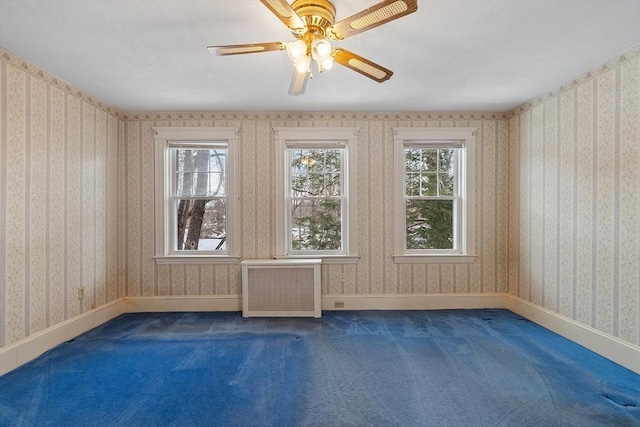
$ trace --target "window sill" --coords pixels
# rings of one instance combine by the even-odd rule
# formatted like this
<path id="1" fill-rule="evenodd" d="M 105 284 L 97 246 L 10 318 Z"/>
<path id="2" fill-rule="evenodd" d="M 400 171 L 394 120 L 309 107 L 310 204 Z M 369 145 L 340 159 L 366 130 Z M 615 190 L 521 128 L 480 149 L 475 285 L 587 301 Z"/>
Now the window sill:
<path id="1" fill-rule="evenodd" d="M 323 264 L 356 264 L 359 260 L 360 257 L 356 255 L 326 255 L 324 256 L 315 254 L 317 255 L 310 255 L 278 256 L 273 257 L 276 259 L 302 259 L 300 260 L 309 259 L 321 259 Z"/>
<path id="2" fill-rule="evenodd" d="M 154 257 L 156 264 L 160 265 L 183 264 L 237 264 L 240 260 L 240 256 L 216 255 L 176 255 L 172 256 L 158 256 Z"/>
<path id="3" fill-rule="evenodd" d="M 394 255 L 394 259 L 395 263 L 472 263 L 476 261 L 478 255 L 451 254 L 425 255 L 419 254 L 406 254 L 402 255 Z"/>

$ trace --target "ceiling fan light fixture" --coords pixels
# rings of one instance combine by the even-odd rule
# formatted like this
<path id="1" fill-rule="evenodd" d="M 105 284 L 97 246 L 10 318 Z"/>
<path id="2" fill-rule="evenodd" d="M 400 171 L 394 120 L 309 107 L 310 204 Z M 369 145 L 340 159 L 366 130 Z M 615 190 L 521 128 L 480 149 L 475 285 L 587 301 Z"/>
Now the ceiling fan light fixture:
<path id="1" fill-rule="evenodd" d="M 298 72 L 303 73 L 310 72 L 311 70 L 311 59 L 309 56 L 305 56 L 303 57 L 302 57 L 298 60 L 294 62 L 295 67 Z"/>
<path id="2" fill-rule="evenodd" d="M 327 70 L 332 68 L 333 64 L 334 61 L 332 57 L 330 57 L 324 60 L 319 63 L 322 70 Z"/>
<path id="3" fill-rule="evenodd" d="M 418 0 L 380 0 L 374 5 L 355 14 L 336 22 L 334 0 L 292 0 L 262 0 L 258 0 L 289 28 L 296 40 L 288 43 L 276 42 L 218 46 L 208 46 L 209 53 L 221 56 L 285 50 L 294 67 L 289 93 L 291 95 L 300 95 L 304 93 L 307 81 L 312 77 L 312 69 L 320 73 L 331 68 L 335 62 L 379 83 L 386 81 L 393 75 L 392 71 L 354 53 L 337 47 L 333 49 L 330 41 L 339 41 L 418 11 Z"/>
<path id="4" fill-rule="evenodd" d="M 326 39 L 322 38 L 318 38 L 313 40 L 311 44 L 311 48 L 312 56 L 315 61 L 321 62 L 325 60 L 330 57 L 332 50 L 331 43 Z"/>
<path id="5" fill-rule="evenodd" d="M 306 43 L 302 40 L 295 40 L 297 41 L 286 43 L 286 50 L 287 54 L 291 60 L 295 63 L 305 56 L 307 52 L 307 47 Z"/>

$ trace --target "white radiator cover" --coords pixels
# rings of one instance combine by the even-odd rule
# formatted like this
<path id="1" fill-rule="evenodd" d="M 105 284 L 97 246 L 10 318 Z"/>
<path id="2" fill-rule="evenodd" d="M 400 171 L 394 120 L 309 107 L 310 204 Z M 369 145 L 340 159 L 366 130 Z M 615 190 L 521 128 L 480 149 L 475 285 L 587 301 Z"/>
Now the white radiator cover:
<path id="1" fill-rule="evenodd" d="M 296 259 L 294 260 L 248 260 L 242 261 L 242 309 L 244 317 L 321 317 L 321 259 Z"/>

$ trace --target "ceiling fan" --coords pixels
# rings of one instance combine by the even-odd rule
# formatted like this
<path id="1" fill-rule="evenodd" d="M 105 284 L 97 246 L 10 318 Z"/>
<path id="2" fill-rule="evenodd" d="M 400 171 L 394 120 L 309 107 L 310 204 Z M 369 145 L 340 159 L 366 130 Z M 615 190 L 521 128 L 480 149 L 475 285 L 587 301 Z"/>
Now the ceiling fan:
<path id="1" fill-rule="evenodd" d="M 308 79 L 311 77 L 312 67 L 322 73 L 336 62 L 380 83 L 389 79 L 393 75 L 392 71 L 345 49 L 333 48 L 329 40 L 338 41 L 394 20 L 417 11 L 417 0 L 385 0 L 336 23 L 335 18 L 335 7 L 330 0 L 295 0 L 291 5 L 285 0 L 259 0 L 287 26 L 297 40 L 288 43 L 278 42 L 214 46 L 207 46 L 208 51 L 212 54 L 222 56 L 285 50 L 294 65 L 294 71 L 289 90 L 289 95 L 300 95 L 304 93 Z"/>

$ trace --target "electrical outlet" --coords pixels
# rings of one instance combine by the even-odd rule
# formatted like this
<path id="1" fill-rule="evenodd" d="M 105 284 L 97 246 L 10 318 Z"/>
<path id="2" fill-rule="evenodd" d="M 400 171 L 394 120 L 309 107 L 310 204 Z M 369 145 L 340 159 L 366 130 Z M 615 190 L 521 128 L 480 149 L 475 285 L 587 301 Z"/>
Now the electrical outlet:
<path id="1" fill-rule="evenodd" d="M 84 294 L 84 288 L 78 288 L 78 299 L 80 300 L 84 299 L 85 295 Z"/>
<path id="2" fill-rule="evenodd" d="M 344 308 L 344 302 L 342 301 L 335 301 L 334 304 L 334 308 Z"/>

